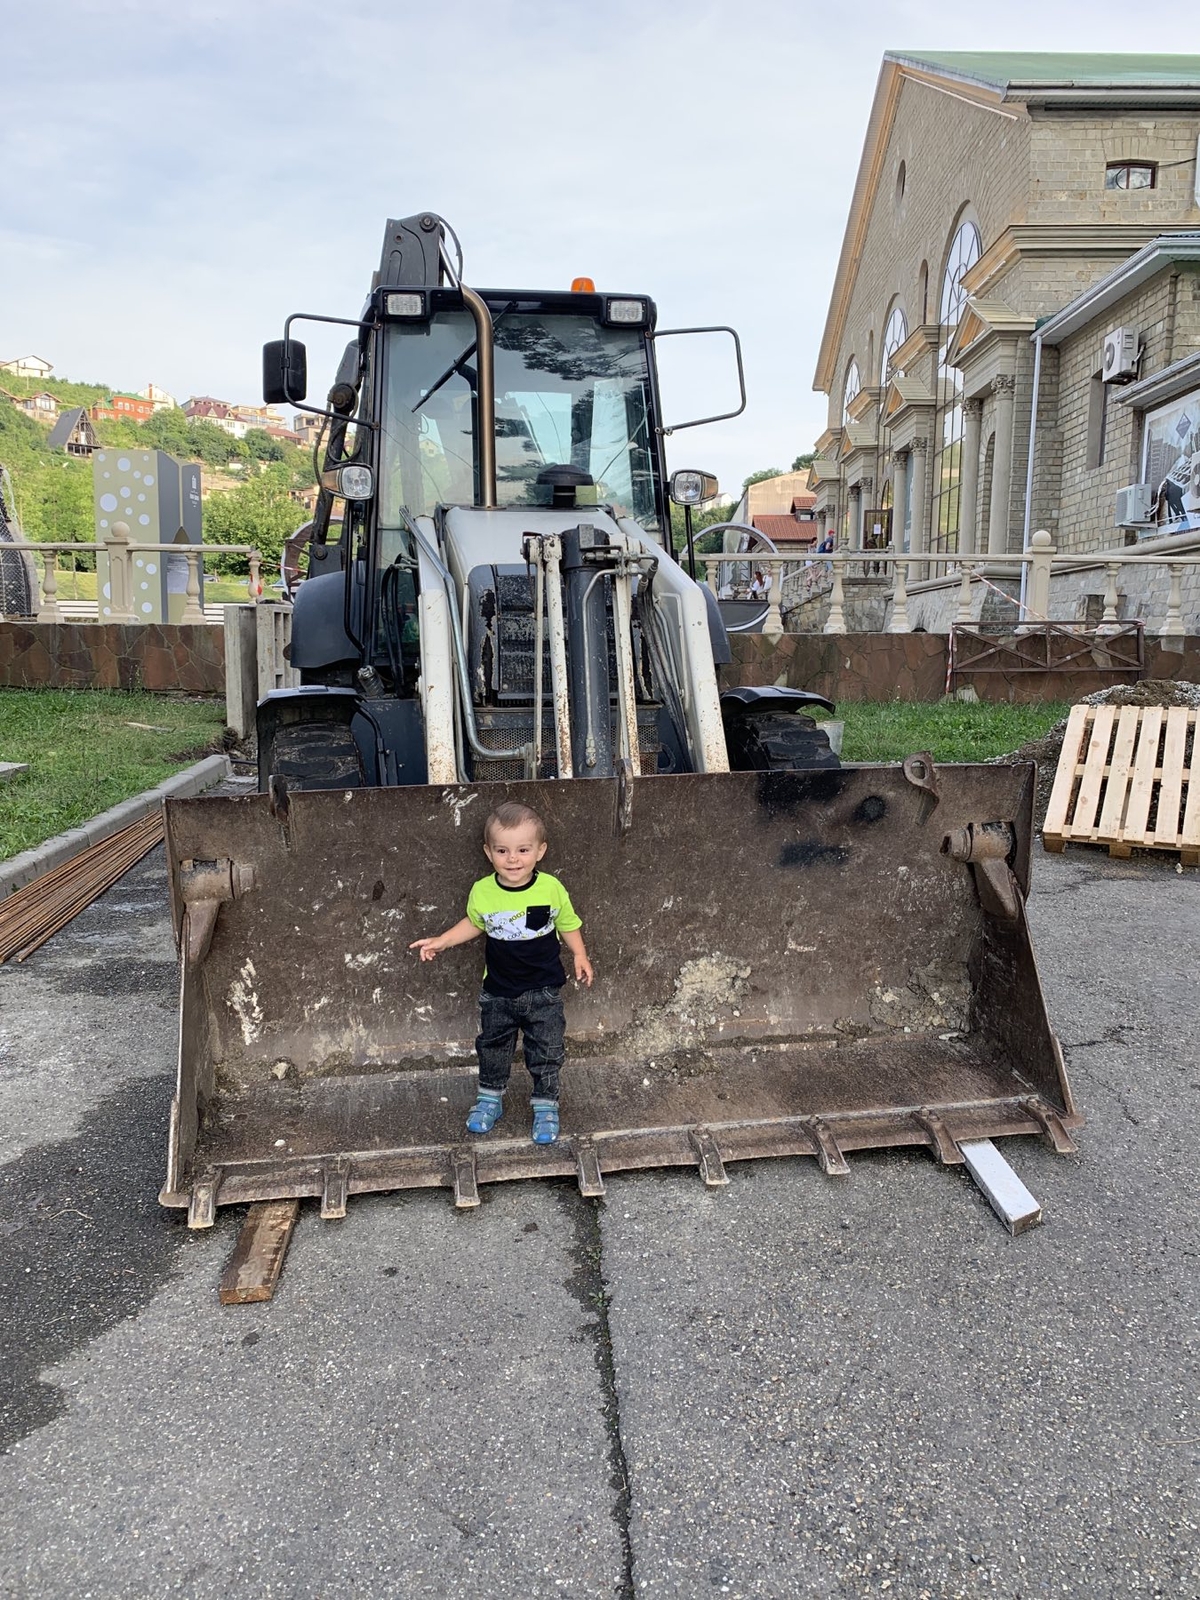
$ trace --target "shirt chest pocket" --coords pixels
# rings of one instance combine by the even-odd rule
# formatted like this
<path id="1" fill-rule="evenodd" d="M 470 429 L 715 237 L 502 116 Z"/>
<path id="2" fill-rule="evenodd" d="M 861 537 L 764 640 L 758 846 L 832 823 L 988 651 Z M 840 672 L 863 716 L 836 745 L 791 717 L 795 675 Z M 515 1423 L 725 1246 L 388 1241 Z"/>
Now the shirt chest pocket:
<path id="1" fill-rule="evenodd" d="M 552 925 L 552 907 L 546 906 L 528 906 L 525 915 L 525 928 L 531 932 L 543 932 L 549 930 Z"/>

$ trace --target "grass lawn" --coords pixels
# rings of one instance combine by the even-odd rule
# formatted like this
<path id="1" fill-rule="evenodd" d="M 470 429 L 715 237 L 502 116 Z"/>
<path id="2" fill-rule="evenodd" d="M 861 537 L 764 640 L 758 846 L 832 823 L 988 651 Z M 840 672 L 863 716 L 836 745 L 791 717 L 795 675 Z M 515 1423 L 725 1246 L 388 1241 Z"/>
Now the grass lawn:
<path id="1" fill-rule="evenodd" d="M 897 703 L 842 703 L 836 713 L 846 721 L 842 757 L 847 762 L 892 762 L 918 751 L 929 751 L 937 762 L 980 762 L 1015 750 L 1026 743 L 1042 738 L 1055 723 L 1068 716 L 1068 704 L 1011 705 L 1004 703 Z"/>
<path id="2" fill-rule="evenodd" d="M 114 691 L 0 689 L 0 761 L 28 762 L 30 770 L 0 785 L 0 861 L 39 843 L 152 786 L 218 747 L 225 720 L 223 702 Z"/>
<path id="3" fill-rule="evenodd" d="M 60 600 L 83 601 L 96 601 L 96 572 L 70 570 L 64 566 L 57 574 L 57 595 Z M 209 605 L 229 603 L 244 603 L 248 601 L 247 578 L 216 576 L 205 573 L 204 604 Z M 65 562 L 65 557 L 60 554 L 60 562 Z"/>

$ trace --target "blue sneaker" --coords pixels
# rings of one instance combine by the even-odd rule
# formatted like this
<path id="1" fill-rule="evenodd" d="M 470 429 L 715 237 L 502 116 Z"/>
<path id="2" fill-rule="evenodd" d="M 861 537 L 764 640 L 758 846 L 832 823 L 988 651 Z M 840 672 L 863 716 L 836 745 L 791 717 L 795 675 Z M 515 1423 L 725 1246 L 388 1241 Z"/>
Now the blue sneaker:
<path id="1" fill-rule="evenodd" d="M 559 1138 L 560 1128 L 558 1103 L 553 1100 L 534 1098 L 530 1101 L 533 1112 L 532 1136 L 533 1142 L 544 1145 L 553 1143 Z"/>
<path id="2" fill-rule="evenodd" d="M 488 1134 L 502 1115 L 503 1099 L 501 1092 L 479 1089 L 477 1101 L 469 1113 L 466 1124 L 468 1131 L 477 1134 Z"/>

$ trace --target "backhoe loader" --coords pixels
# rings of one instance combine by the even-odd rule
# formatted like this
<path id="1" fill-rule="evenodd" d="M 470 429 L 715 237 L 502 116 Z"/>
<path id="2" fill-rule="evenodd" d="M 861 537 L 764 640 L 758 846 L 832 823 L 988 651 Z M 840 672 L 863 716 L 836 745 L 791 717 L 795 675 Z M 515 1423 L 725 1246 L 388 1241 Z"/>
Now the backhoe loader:
<path id="1" fill-rule="evenodd" d="M 924 1144 L 942 1162 L 960 1161 L 963 1141 L 1042 1131 L 1063 1151 L 1078 1120 L 1044 1005 L 1026 921 L 1034 782 L 1032 766 L 842 766 L 805 708 L 818 697 L 777 689 L 718 689 L 729 647 L 713 596 L 671 552 L 669 501 L 707 498 L 716 486 L 702 473 L 667 474 L 655 347 L 667 331 L 644 293 L 469 289 L 449 226 L 431 212 L 387 224 L 381 261 L 324 407 L 307 404 L 307 356 L 290 319 L 264 353 L 264 396 L 323 416 L 320 499 L 283 562 L 294 596 L 290 655 L 301 685 L 268 695 L 258 709 L 259 794 L 168 802 L 167 831 L 173 912 L 182 965 L 180 1056 L 163 1201 L 205 1228 L 220 1204 L 313 1195 L 333 1218 L 356 1192 L 444 1185 L 461 1207 L 477 1205 L 482 1182 L 570 1174 L 590 1196 L 620 1170 L 682 1164 L 718 1187 L 733 1160 L 807 1153 L 834 1175 L 858 1148 Z M 567 996 L 568 1046 L 559 1141 L 534 1146 L 521 1113 L 478 1141 L 463 1125 L 474 1096 L 479 947 L 465 946 L 422 966 L 407 946 L 459 919 L 480 864 L 483 819 L 504 798 L 528 802 L 544 816 L 552 846 L 544 864 L 564 881 L 582 917 L 597 981 Z"/>

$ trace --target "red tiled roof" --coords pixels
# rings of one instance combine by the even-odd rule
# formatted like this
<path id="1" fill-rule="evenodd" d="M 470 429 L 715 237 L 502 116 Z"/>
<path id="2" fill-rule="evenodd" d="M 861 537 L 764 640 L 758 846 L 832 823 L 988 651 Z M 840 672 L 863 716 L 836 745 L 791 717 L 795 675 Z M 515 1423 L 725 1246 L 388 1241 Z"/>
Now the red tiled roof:
<path id="1" fill-rule="evenodd" d="M 788 514 L 762 514 L 754 517 L 753 526 L 777 544 L 816 544 L 821 528 L 816 521 L 800 521 Z"/>
<path id="2" fill-rule="evenodd" d="M 793 513 L 809 510 L 815 505 L 816 497 L 815 493 L 804 493 L 793 497 L 792 508 Z"/>

